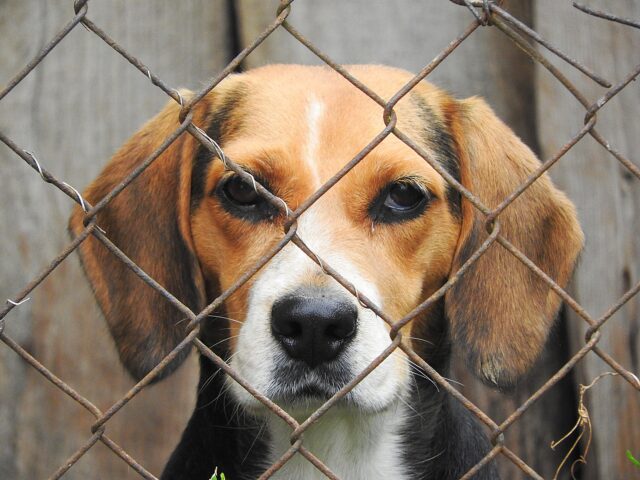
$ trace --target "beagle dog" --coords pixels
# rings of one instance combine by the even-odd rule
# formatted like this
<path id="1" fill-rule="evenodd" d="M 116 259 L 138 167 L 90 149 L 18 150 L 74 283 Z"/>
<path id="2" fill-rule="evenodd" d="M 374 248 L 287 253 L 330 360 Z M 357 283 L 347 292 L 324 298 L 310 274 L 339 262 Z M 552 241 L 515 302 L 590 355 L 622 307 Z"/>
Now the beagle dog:
<path id="1" fill-rule="evenodd" d="M 445 284 L 487 239 L 484 216 L 442 178 L 431 165 L 391 134 L 297 219 L 297 233 L 313 252 L 392 318 L 399 320 Z M 256 192 L 256 186 L 229 169 L 188 133 L 184 133 L 98 215 L 98 224 L 123 252 L 196 314 L 214 300 L 282 239 L 286 215 Z M 201 324 L 200 338 L 256 389 L 302 421 L 390 346 L 389 326 L 290 242 Z M 192 108 L 193 122 L 221 146 L 226 155 L 294 210 L 344 166 L 384 128 L 382 108 L 333 70 L 316 66 L 273 65 L 229 76 Z M 414 365 L 402 351 L 396 350 L 304 434 L 304 445 L 341 478 L 351 480 L 381 478 L 449 480 L 459 478 L 491 448 L 474 417 Z M 442 375 L 447 375 L 452 352 L 459 351 L 472 371 L 489 385 L 507 389 L 535 363 L 559 308 L 560 298 L 537 276 L 498 243 L 493 243 L 444 296 L 402 329 L 404 341 Z M 422 81 L 395 106 L 399 128 L 489 208 L 494 208 L 541 165 L 537 158 L 480 98 L 458 100 Z M 232 480 L 256 478 L 289 448 L 291 428 L 202 355 L 196 408 L 161 478 L 208 480 L 216 468 Z M 139 380 L 187 335 L 188 323 L 180 312 L 127 268 L 91 235 L 80 246 L 81 260 L 127 370 Z M 568 282 L 584 240 L 573 205 L 545 173 L 499 215 L 500 233 L 562 287 Z M 172 102 L 125 143 L 83 195 L 96 203 L 157 148 L 178 126 L 180 107 Z M 408 72 L 381 66 L 350 66 L 348 71 L 384 98 L 389 98 L 413 77 Z M 326 478 L 301 455 L 296 455 L 271 478 L 292 480 Z M 84 212 L 74 209 L 69 230 L 76 236 L 83 228 Z M 476 473 L 475 479 L 498 478 L 491 463 Z M 167 376 L 189 355 L 186 348 L 161 374 Z"/>

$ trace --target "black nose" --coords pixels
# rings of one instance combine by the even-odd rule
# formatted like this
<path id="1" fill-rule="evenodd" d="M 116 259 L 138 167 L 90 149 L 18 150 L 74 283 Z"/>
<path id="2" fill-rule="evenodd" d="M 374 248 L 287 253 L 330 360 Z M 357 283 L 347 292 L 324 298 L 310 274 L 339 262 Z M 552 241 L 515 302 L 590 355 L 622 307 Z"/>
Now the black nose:
<path id="1" fill-rule="evenodd" d="M 290 357 L 303 361 L 312 368 L 335 359 L 354 336 L 356 332 L 357 318 L 357 309 L 355 305 L 347 300 L 336 296 L 324 296 L 316 293 L 312 295 L 292 294 L 282 298 L 275 302 L 272 308 L 271 317 L 272 334 L 281 344 Z"/>

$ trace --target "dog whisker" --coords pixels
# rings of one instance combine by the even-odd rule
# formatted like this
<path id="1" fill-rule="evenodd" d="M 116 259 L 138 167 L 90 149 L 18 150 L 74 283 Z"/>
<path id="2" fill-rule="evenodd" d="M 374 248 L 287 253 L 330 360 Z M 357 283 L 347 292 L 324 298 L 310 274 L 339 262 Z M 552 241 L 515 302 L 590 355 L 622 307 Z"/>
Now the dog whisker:
<path id="1" fill-rule="evenodd" d="M 230 321 L 231 322 L 237 323 L 241 325 L 243 324 L 243 322 L 239 320 L 225 316 L 209 314 L 207 317 L 214 318 L 216 318 Z"/>
<path id="2" fill-rule="evenodd" d="M 230 340 L 234 338 L 237 338 L 241 335 L 234 335 L 227 337 L 213 344 L 208 346 L 209 349 L 213 349 L 216 346 L 220 344 Z"/>
<path id="3" fill-rule="evenodd" d="M 430 345 L 434 345 L 434 343 L 428 340 L 416 337 L 410 336 L 403 337 L 409 339 L 426 343 Z"/>
<path id="4" fill-rule="evenodd" d="M 464 385 L 463 383 L 453 379 L 449 378 L 443 376 L 444 379 L 451 383 L 453 383 L 464 387 Z"/>
<path id="5" fill-rule="evenodd" d="M 406 357 L 404 357 L 410 366 L 411 370 L 418 376 L 424 379 L 429 381 L 436 389 L 439 393 L 439 387 L 435 381 L 430 377 L 426 373 L 421 367 L 410 359 Z M 396 354 L 396 352 L 393 353 Z"/>
<path id="6" fill-rule="evenodd" d="M 248 449 L 246 453 L 242 459 L 240 463 L 243 464 L 251 452 L 258 440 L 262 435 L 266 426 L 266 421 L 261 424 L 259 429 Z"/>
<path id="7" fill-rule="evenodd" d="M 204 381 L 202 385 L 198 390 L 197 395 L 200 395 L 204 390 L 215 378 L 222 370 L 223 369 L 218 369 L 215 373 L 211 375 Z M 232 357 L 233 357 L 237 354 L 233 353 L 235 354 L 230 355 L 228 359 L 226 360 L 228 364 Z M 218 399 L 220 395 L 218 395 L 214 400 L 206 405 L 205 406 L 209 405 L 214 402 Z M 200 408 L 204 408 L 204 405 L 203 407 Z"/>
<path id="8" fill-rule="evenodd" d="M 401 402 L 408 408 L 414 412 L 416 416 L 422 417 L 422 414 L 419 412 L 403 398 L 403 394 L 399 392 L 396 394 L 396 398 Z"/>
<path id="9" fill-rule="evenodd" d="M 437 454 L 425 459 L 421 460 L 415 463 L 422 465 L 426 463 L 430 462 L 436 459 L 442 455 L 446 450 L 447 449 L 444 449 Z"/>

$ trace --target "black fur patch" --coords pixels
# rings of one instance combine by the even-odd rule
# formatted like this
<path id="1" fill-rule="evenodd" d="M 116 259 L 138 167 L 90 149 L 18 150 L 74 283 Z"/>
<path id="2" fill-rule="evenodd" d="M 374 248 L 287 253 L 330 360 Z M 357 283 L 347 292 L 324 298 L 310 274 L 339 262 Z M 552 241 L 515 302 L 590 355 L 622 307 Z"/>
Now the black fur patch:
<path id="1" fill-rule="evenodd" d="M 209 137 L 222 147 L 223 143 L 233 132 L 229 130 L 228 122 L 232 115 L 243 102 L 246 96 L 246 88 L 243 86 L 239 86 L 226 95 L 212 113 L 209 120 L 209 126 L 206 132 Z M 200 144 L 197 150 L 193 163 L 191 182 L 191 211 L 195 210 L 199 205 L 205 195 L 206 174 L 214 156 L 207 148 Z"/>
<path id="2" fill-rule="evenodd" d="M 195 410 L 184 431 L 181 440 L 171 456 L 161 476 L 161 480 L 177 480 L 210 479 L 215 470 L 224 474 L 229 480 L 256 478 L 268 467 L 268 430 L 263 426 L 264 421 L 243 410 L 233 397 L 225 382 L 225 376 L 213 362 L 201 355 L 200 360 L 200 378 Z M 228 342 L 220 342 L 220 337 L 228 333 L 227 329 L 221 328 L 217 319 L 205 319 L 200 339 L 208 346 L 215 346 L 213 350 L 223 358 L 228 359 Z"/>
<path id="3" fill-rule="evenodd" d="M 410 416 L 403 429 L 403 456 L 411 477 L 420 480 L 438 479 L 443 480 L 451 480 L 460 478 L 489 452 L 491 446 L 477 421 L 471 413 L 445 391 L 436 387 L 425 375 L 422 370 L 412 366 L 412 391 L 408 401 L 411 408 L 407 411 Z M 451 353 L 451 341 L 443 302 L 439 301 L 423 318 L 415 320 L 413 335 L 429 341 L 429 343 L 420 342 L 417 351 L 424 360 L 442 375 L 449 376 Z M 495 462 L 491 462 L 473 477 L 474 480 L 499 480 Z"/>
<path id="4" fill-rule="evenodd" d="M 416 94 L 410 96 L 412 102 L 419 108 L 419 115 L 422 121 L 422 139 L 426 145 L 434 149 L 437 155 L 437 159 L 444 169 L 457 181 L 461 181 L 459 160 L 456 152 L 455 143 L 450 133 L 442 122 L 437 117 L 430 106 L 425 102 L 423 98 Z M 454 188 L 447 183 L 447 189 L 446 196 L 452 214 L 458 218 L 461 218 L 461 194 Z"/>

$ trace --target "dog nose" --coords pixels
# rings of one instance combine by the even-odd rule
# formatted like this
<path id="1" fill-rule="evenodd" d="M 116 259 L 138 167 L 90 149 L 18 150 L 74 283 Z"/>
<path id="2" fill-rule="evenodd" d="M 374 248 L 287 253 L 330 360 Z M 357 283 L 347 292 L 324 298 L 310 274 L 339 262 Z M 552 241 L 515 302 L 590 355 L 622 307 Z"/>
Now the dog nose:
<path id="1" fill-rule="evenodd" d="M 352 303 L 345 299 L 332 296 L 291 294 L 276 301 L 272 307 L 271 318 L 272 333 L 290 357 L 303 361 L 312 368 L 335 359 L 354 336 L 356 332 L 357 322 L 357 307 Z"/>

